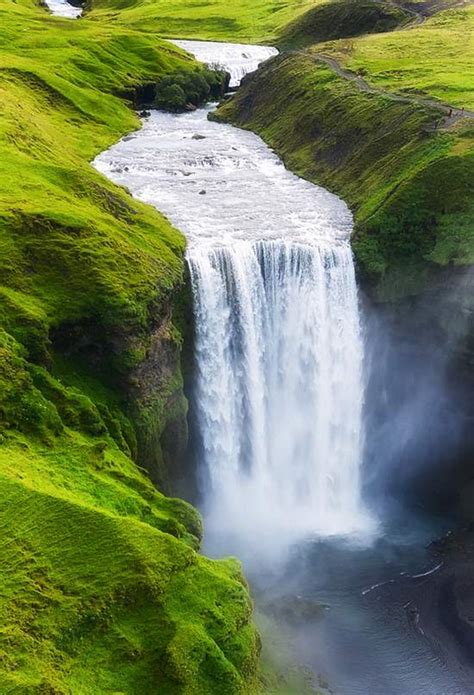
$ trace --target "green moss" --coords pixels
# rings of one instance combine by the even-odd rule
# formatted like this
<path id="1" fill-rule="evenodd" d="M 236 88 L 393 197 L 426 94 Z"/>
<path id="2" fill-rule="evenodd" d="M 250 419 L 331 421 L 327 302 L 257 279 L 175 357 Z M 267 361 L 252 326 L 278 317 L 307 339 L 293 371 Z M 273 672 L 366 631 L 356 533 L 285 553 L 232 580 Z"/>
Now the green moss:
<path id="1" fill-rule="evenodd" d="M 75 22 L 51 17 L 45 9 L 25 0 L 14 3 L 0 0 L 0 96 L 3 106 L 0 116 L 0 493 L 2 501 L 0 635 L 0 692 L 7 693 L 234 693 L 254 691 L 259 649 L 247 590 L 236 562 L 213 562 L 198 555 L 203 526 L 197 512 L 183 501 L 163 497 L 137 462 L 149 463 L 143 441 L 156 432 L 159 449 L 163 432 L 186 411 L 179 365 L 179 334 L 169 323 L 171 297 L 182 285 L 184 239 L 158 212 L 132 199 L 125 190 L 110 183 L 90 166 L 89 160 L 140 122 L 120 95 L 132 97 L 141 84 L 155 83 L 168 74 L 193 72 L 200 68 L 188 56 L 143 30 L 85 19 Z"/>
<path id="2" fill-rule="evenodd" d="M 337 0 L 316 5 L 283 28 L 278 40 L 278 45 L 302 48 L 318 43 L 335 39 L 354 37 L 364 34 L 386 32 L 406 23 L 411 19 L 411 14 L 393 4 L 380 2 L 352 0 Z"/>
<path id="3" fill-rule="evenodd" d="M 47 440 L 49 434 L 58 434 L 62 431 L 63 425 L 54 404 L 47 400 L 35 386 L 28 368 L 28 364 L 24 358 L 25 351 L 17 342 L 2 329 L 0 329 L 0 390 L 2 397 L 0 404 L 0 430 L 3 438 L 10 429 L 15 429 Z"/>
<path id="4" fill-rule="evenodd" d="M 446 156 L 429 163 L 407 181 L 401 184 L 383 206 L 362 225 L 355 240 L 356 253 L 365 254 L 364 245 L 376 241 L 378 252 L 388 267 L 399 266 L 413 259 L 426 259 L 439 265 L 456 264 L 472 264 L 474 260 L 474 241 L 472 231 L 472 221 L 474 214 L 474 153 L 466 156 Z"/>
<path id="5" fill-rule="evenodd" d="M 110 691 L 190 693 L 250 692 L 254 687 L 259 644 L 251 619 L 251 605 L 236 562 L 210 562 L 196 553 L 202 533 L 201 521 L 192 507 L 179 500 L 164 497 L 118 445 L 99 410 L 86 395 L 64 385 L 41 368 L 34 368 L 32 377 L 17 345 L 8 336 L 2 343 L 2 391 L 11 384 L 3 404 L 0 450 L 0 486 L 2 501 L 1 579 L 4 592 L 0 607 L 3 628 L 0 637 L 0 681 L 3 692 L 15 692 L 15 688 L 30 688 L 32 692 L 99 693 Z"/>
<path id="6" fill-rule="evenodd" d="M 194 72 L 179 72 L 162 78 L 157 84 L 154 104 L 157 108 L 177 113 L 182 112 L 191 106 L 196 107 L 203 105 L 212 99 L 217 99 L 224 94 L 227 80 L 225 72 L 202 68 Z"/>
<path id="7" fill-rule="evenodd" d="M 2 603 L 1 674 L 2 692 L 15 692 L 15 688 L 40 692 L 68 693 L 141 692 L 198 693 L 243 692 L 251 686 L 252 674 L 241 674 L 232 661 L 229 639 L 241 631 L 247 653 L 257 655 L 254 630 L 247 630 L 251 607 L 236 567 L 201 559 L 189 545 L 121 510 L 119 514 L 88 506 L 66 492 L 60 496 L 36 489 L 21 478 L 17 469 L 11 477 L 1 476 L 2 501 L 5 509 L 1 544 L 3 599 Z M 159 509 L 159 500 L 150 488 L 149 507 Z"/>

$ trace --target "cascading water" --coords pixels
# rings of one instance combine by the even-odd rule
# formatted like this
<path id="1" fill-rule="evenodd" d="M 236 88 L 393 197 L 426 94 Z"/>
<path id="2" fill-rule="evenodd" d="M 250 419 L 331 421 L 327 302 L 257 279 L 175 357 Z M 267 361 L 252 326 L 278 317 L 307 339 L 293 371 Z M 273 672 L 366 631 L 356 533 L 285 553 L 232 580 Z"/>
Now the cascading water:
<path id="1" fill-rule="evenodd" d="M 243 533 L 288 536 L 348 534 L 367 530 L 372 524 L 361 500 L 360 468 L 362 447 L 363 351 L 352 255 L 348 240 L 353 223 L 346 205 L 333 195 L 291 174 L 257 136 L 232 127 L 208 121 L 204 108 L 190 114 L 176 115 L 153 112 L 138 135 L 128 137 L 96 160 L 96 166 L 114 180 L 128 186 L 136 196 L 157 206 L 188 238 L 187 258 L 191 275 L 195 309 L 197 378 L 195 405 L 202 443 L 207 525 Z M 230 63 L 235 77 L 275 51 L 261 47 L 223 46 L 187 42 L 185 46 L 207 63 Z"/>
<path id="2" fill-rule="evenodd" d="M 186 40 L 173 40 L 172 43 L 195 55 L 200 61 L 213 67 L 225 69 L 230 75 L 230 87 L 237 87 L 245 75 L 256 70 L 261 62 L 279 53 L 277 50 L 271 47 L 255 45 L 251 46 L 243 44 L 231 44 L 208 41 L 201 42 Z"/>
<path id="3" fill-rule="evenodd" d="M 283 239 L 255 242 L 248 240 L 212 247 L 193 246 L 188 253 L 195 307 L 196 327 L 196 355 L 198 370 L 197 407 L 207 472 L 211 489 L 209 510 L 219 524 L 235 531 L 236 524 L 254 532 L 345 534 L 360 530 L 367 521 L 360 498 L 360 471 L 362 440 L 362 366 L 363 352 L 351 248 L 345 242 L 305 244 Z"/>
<path id="4" fill-rule="evenodd" d="M 433 695 L 464 695 L 473 691 L 471 671 L 458 663 L 454 635 L 447 635 L 442 623 L 446 605 L 424 582 L 443 573 L 426 548 L 432 533 L 404 512 L 387 536 L 386 520 L 376 543 L 340 542 L 333 534 L 364 540 L 375 525 L 361 500 L 361 454 L 363 447 L 363 347 L 353 263 L 349 242 L 353 219 L 344 203 L 335 196 L 289 173 L 266 145 L 252 133 L 207 120 L 208 109 L 174 116 L 153 110 L 140 131 L 130 135 L 96 159 L 95 166 L 115 182 L 127 186 L 136 197 L 157 207 L 185 234 L 194 299 L 198 375 L 193 406 L 202 439 L 201 468 L 204 474 L 207 550 L 215 556 L 237 551 L 244 560 L 260 610 L 274 621 L 279 635 L 290 629 L 288 640 L 307 664 L 342 694 Z M 265 48 L 199 43 L 185 45 L 205 62 L 231 64 L 235 78 L 274 51 Z M 415 606 L 422 592 L 434 617 L 427 633 Z"/>

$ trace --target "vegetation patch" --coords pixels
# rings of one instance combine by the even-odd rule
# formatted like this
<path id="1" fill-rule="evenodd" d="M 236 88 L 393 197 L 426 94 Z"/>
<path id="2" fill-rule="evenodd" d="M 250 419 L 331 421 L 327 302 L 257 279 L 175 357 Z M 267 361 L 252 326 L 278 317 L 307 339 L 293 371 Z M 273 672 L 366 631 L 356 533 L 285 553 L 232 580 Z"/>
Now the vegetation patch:
<path id="1" fill-rule="evenodd" d="M 154 104 L 157 108 L 177 113 L 196 108 L 213 99 L 217 100 L 224 95 L 229 83 L 229 76 L 223 71 L 216 71 L 203 68 L 192 72 L 179 72 L 161 78 L 156 87 Z"/>
<path id="2" fill-rule="evenodd" d="M 460 8 L 446 10 L 405 31 L 398 31 L 382 34 L 360 37 L 349 42 L 343 41 L 325 45 L 320 50 L 335 56 L 346 66 L 352 70 L 363 74 L 370 84 L 395 92 L 417 95 L 422 94 L 434 97 L 454 107 L 474 110 L 474 85 L 472 76 L 474 59 L 474 8 L 471 4 Z"/>
<path id="3" fill-rule="evenodd" d="M 466 264 L 474 262 L 474 246 L 470 241 L 472 234 L 462 232 L 472 224 L 473 212 L 472 184 L 474 177 L 472 130 L 468 120 L 460 120 L 452 130 L 437 129 L 440 118 L 439 111 L 416 103 L 407 103 L 379 95 L 362 92 L 356 84 L 341 77 L 311 54 L 300 53 L 280 56 L 265 64 L 257 74 L 247 79 L 238 94 L 218 111 L 216 117 L 256 131 L 278 152 L 293 171 L 315 182 L 321 183 L 344 198 L 355 212 L 354 248 L 361 272 L 376 286 L 379 297 L 387 299 L 417 291 L 425 284 L 432 269 L 449 263 Z M 405 269 L 406 283 L 399 281 Z"/>
<path id="4" fill-rule="evenodd" d="M 316 4 L 319 0 L 232 0 L 214 0 L 210 2 L 197 2 L 193 0 L 161 0 L 157 3 L 146 0 L 91 0 L 88 4 L 91 9 L 89 15 L 91 19 L 118 24 L 128 27 L 143 27 L 162 36 L 172 38 L 213 39 L 225 41 L 260 42 L 273 43 L 285 25 Z"/>
<path id="5" fill-rule="evenodd" d="M 278 45 L 301 48 L 329 40 L 353 37 L 365 34 L 386 32 L 406 23 L 413 17 L 408 12 L 399 7 L 388 2 L 381 2 L 350 0 L 337 0 L 316 5 L 285 27 L 278 38 Z"/>

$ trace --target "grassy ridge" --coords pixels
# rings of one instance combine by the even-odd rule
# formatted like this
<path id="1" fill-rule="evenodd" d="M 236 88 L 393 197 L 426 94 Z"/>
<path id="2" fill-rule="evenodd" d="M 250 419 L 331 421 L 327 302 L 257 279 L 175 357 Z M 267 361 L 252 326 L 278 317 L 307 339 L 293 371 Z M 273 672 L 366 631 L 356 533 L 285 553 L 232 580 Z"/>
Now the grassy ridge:
<path id="1" fill-rule="evenodd" d="M 304 48 L 320 42 L 328 41 L 334 39 L 347 38 L 367 34 L 387 32 L 410 21 L 412 17 L 408 12 L 399 7 L 388 2 L 375 2 L 371 0 L 334 0 L 330 2 L 324 2 L 311 8 L 284 27 L 278 37 L 278 46 L 294 48 Z"/>
<path id="2" fill-rule="evenodd" d="M 160 0 L 156 3 L 152 0 L 93 0 L 88 4 L 93 8 L 89 18 L 120 24 L 126 26 L 137 26 L 170 38 L 214 39 L 232 41 L 262 42 L 267 43 L 274 41 L 286 24 L 318 2 L 318 0 L 234 0 L 230 2 L 223 0 L 213 0 L 204 3 L 199 0 Z"/>
<path id="3" fill-rule="evenodd" d="M 350 42 L 343 41 L 322 46 L 317 49 L 337 56 L 343 64 L 352 70 L 362 72 L 370 83 L 394 92 L 425 93 L 453 106 L 474 110 L 474 80 L 473 76 L 474 56 L 474 6 L 468 5 L 462 8 L 447 10 L 406 31 L 399 31 L 373 36 L 362 36 Z"/>
<path id="4" fill-rule="evenodd" d="M 236 561 L 212 562 L 198 555 L 202 522 L 189 504 L 162 496 L 136 464 L 145 438 L 154 455 L 160 459 L 160 432 L 185 415 L 177 355 L 180 336 L 171 316 L 170 301 L 182 283 L 184 239 L 159 213 L 135 200 L 95 172 L 87 161 L 140 122 L 119 95 L 168 73 L 195 69 L 188 56 L 152 36 L 123 26 L 51 18 L 45 10 L 25 0 L 17 3 L 2 1 L 0 5 L 0 279 L 0 493 L 2 512 L 0 548 L 1 583 L 0 686 L 1 693 L 203 693 L 241 693 L 253 689 L 258 657 L 258 639 L 251 621 L 251 604 Z M 157 358 L 162 366 L 158 379 L 152 364 Z"/>
<path id="5" fill-rule="evenodd" d="M 70 22 L 51 18 L 43 11 L 4 3 L 0 10 L 2 26 L 8 29 L 2 46 L 0 84 L 3 107 L 0 125 L 0 188 L 2 243 L 2 279 L 7 279 L 8 299 L 12 304 L 22 292 L 37 299 L 29 302 L 28 311 L 46 325 L 91 315 L 91 308 L 108 322 L 130 320 L 143 324 L 147 318 L 144 308 L 152 298 L 169 290 L 180 278 L 183 240 L 160 216 L 149 208 L 131 201 L 120 189 L 111 185 L 88 165 L 88 160 L 127 131 L 138 126 L 138 119 L 114 93 L 182 66 L 186 62 L 168 47 L 130 31 L 109 29 L 83 22 Z M 14 321 L 15 308 L 6 321 Z M 82 273 L 73 272 L 80 262 Z"/>
<path id="6" fill-rule="evenodd" d="M 460 121 L 453 130 L 434 130 L 440 114 L 425 106 L 394 101 L 379 95 L 364 93 L 352 82 L 340 78 L 328 67 L 309 54 L 299 53 L 279 57 L 269 62 L 253 77 L 247 80 L 235 98 L 220 109 L 217 117 L 256 131 L 279 152 L 292 170 L 339 193 L 355 211 L 354 248 L 362 271 L 376 283 L 379 297 L 389 298 L 416 291 L 425 283 L 431 265 L 466 264 L 474 263 L 474 241 L 472 237 L 474 162 L 472 127 L 469 121 Z"/>

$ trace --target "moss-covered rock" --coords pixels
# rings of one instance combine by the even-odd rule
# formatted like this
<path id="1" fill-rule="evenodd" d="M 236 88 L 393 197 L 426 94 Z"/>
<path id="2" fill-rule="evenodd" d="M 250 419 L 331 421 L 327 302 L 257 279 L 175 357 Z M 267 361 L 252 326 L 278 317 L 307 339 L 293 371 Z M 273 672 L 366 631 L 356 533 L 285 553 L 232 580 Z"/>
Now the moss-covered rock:
<path id="1" fill-rule="evenodd" d="M 224 71 L 215 71 L 205 68 L 191 72 L 179 72 L 161 78 L 156 87 L 154 104 L 157 108 L 177 113 L 201 106 L 212 99 L 216 100 L 223 96 L 228 86 L 229 76 Z"/>

